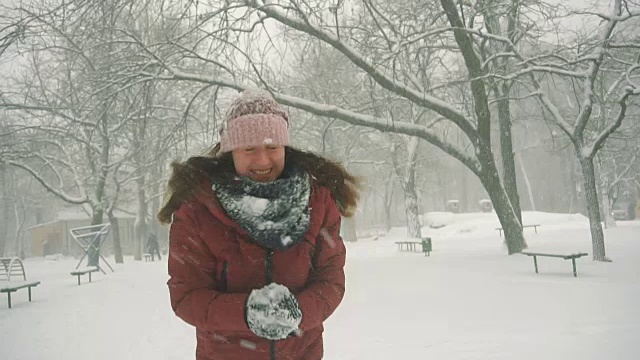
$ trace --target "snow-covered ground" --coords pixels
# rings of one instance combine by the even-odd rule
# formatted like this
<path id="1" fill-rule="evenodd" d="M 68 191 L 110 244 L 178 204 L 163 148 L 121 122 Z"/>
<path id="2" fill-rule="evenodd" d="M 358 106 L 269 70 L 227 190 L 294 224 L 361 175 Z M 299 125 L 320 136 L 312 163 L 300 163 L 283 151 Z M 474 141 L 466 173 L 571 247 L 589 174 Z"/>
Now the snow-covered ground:
<path id="1" fill-rule="evenodd" d="M 612 263 L 593 262 L 590 256 L 577 260 L 578 278 L 573 277 L 569 260 L 539 258 L 540 274 L 535 274 L 532 259 L 523 255 L 508 256 L 495 228 L 499 226 L 494 214 L 465 214 L 431 213 L 424 217 L 423 235 L 433 238 L 433 251 L 429 258 L 417 253 L 398 252 L 393 241 L 405 239 L 406 229 L 394 228 L 387 236 L 348 244 L 347 293 L 342 304 L 326 324 L 325 359 L 475 359 L 599 359 L 640 359 L 640 254 L 640 222 L 619 222 L 619 227 L 606 230 L 606 249 Z M 5 293 L 0 296 L 0 360 L 33 360 L 194 359 L 195 331 L 173 315 L 169 305 L 165 261 L 149 263 L 127 260 L 125 264 L 115 266 L 116 273 L 95 274 L 93 283 L 80 286 L 69 273 L 78 261 L 68 258 L 59 260 L 27 259 L 25 263 L 29 279 L 43 281 L 34 291 L 34 302 L 28 303 L 25 289 L 13 294 L 13 309 L 7 309 Z M 579 215 L 524 213 L 524 224 L 541 224 L 536 235 L 533 228 L 524 229 L 531 250 L 558 252 L 591 252 L 587 219 Z"/>

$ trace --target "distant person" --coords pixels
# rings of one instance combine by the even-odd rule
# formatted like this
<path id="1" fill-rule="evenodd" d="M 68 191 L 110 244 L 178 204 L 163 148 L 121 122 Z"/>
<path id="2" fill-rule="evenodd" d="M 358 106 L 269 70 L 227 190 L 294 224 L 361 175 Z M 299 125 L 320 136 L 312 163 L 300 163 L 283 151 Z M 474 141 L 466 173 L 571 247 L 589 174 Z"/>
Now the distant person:
<path id="1" fill-rule="evenodd" d="M 48 240 L 44 240 L 42 244 L 43 254 L 44 258 L 45 257 L 52 254 L 50 253 L 52 253 L 50 244 Z"/>
<path id="2" fill-rule="evenodd" d="M 156 235 L 152 233 L 150 233 L 146 245 L 147 253 L 151 254 L 153 260 L 156 253 L 158 257 L 158 260 L 161 260 L 161 257 L 159 249 L 159 245 L 158 240 Z"/>
<path id="3" fill-rule="evenodd" d="M 168 282 L 172 308 L 179 317 L 196 328 L 197 336 L 196 360 L 254 360 L 320 360 L 323 356 L 323 323 L 341 303 L 345 290 L 344 270 L 346 251 L 340 233 L 341 215 L 353 216 L 358 197 L 358 181 L 341 166 L 314 154 L 297 150 L 289 146 L 288 115 L 267 92 L 245 91 L 233 102 L 224 119 L 220 143 L 215 146 L 209 156 L 192 157 L 183 163 L 174 163 L 169 185 L 170 198 L 157 217 L 163 223 L 171 222 L 168 267 L 170 278 Z"/>

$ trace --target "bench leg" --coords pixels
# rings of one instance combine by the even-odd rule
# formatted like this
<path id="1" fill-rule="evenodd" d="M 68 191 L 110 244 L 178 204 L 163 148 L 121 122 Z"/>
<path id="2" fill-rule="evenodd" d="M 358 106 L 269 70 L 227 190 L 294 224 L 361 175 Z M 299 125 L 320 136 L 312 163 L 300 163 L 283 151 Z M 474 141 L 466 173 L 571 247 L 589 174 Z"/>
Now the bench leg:
<path id="1" fill-rule="evenodd" d="M 8 298 L 8 307 L 10 310 L 12 306 L 11 299 L 11 292 L 7 292 Z"/>
<path id="2" fill-rule="evenodd" d="M 534 262 L 535 272 L 538 273 L 538 269 L 537 258 L 534 254 L 533 258 Z"/>
<path id="3" fill-rule="evenodd" d="M 92 274 L 93 273 L 89 272 L 89 282 L 92 282 Z"/>
<path id="4" fill-rule="evenodd" d="M 81 283 L 80 275 L 77 275 L 78 281 L 78 285 L 82 284 Z"/>
<path id="5" fill-rule="evenodd" d="M 534 230 L 537 235 L 537 226 L 534 226 Z"/>
<path id="6" fill-rule="evenodd" d="M 32 300 L 32 296 L 31 287 L 28 287 L 28 297 L 30 303 Z"/>
<path id="7" fill-rule="evenodd" d="M 573 271 L 574 277 L 577 277 L 576 264 L 575 258 L 572 258 Z"/>

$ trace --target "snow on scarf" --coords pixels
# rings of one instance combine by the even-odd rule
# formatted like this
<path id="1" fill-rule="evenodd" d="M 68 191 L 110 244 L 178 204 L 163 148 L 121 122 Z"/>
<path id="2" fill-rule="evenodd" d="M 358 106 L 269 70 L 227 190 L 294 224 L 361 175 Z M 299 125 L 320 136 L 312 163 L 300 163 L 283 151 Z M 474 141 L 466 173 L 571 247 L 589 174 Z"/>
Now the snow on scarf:
<path id="1" fill-rule="evenodd" d="M 310 220 L 309 200 L 311 188 L 309 175 L 302 171 L 288 171 L 288 176 L 284 176 L 272 182 L 263 183 L 255 181 L 247 177 L 234 177 L 230 183 L 214 183 L 212 187 L 220 203 L 230 218 L 239 224 L 241 228 L 247 231 L 252 240 L 269 249 L 285 250 L 300 242 L 308 228 Z"/>

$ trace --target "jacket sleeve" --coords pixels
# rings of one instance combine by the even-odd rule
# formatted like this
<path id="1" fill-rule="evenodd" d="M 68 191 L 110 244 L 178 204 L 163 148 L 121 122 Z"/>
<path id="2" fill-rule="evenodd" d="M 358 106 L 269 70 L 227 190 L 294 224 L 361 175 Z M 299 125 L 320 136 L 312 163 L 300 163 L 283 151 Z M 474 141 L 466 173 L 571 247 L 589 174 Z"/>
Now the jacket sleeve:
<path id="1" fill-rule="evenodd" d="M 314 258 L 314 268 L 304 289 L 296 295 L 303 315 L 299 328 L 304 331 L 320 326 L 335 310 L 342 301 L 345 290 L 345 279 L 344 268 L 346 256 L 346 249 L 340 234 L 340 226 L 341 218 L 338 208 L 327 189 L 324 201 L 325 215 L 319 236 L 316 242 L 316 248 Z"/>
<path id="2" fill-rule="evenodd" d="M 171 305 L 177 316 L 199 329 L 210 331 L 227 331 L 250 332 L 245 320 L 245 305 L 248 294 L 236 293 L 225 293 L 216 290 L 216 269 L 219 262 L 204 243 L 199 231 L 200 227 L 192 204 L 185 203 L 174 213 L 170 231 L 170 240 L 168 266 L 169 278 L 168 283 Z"/>

